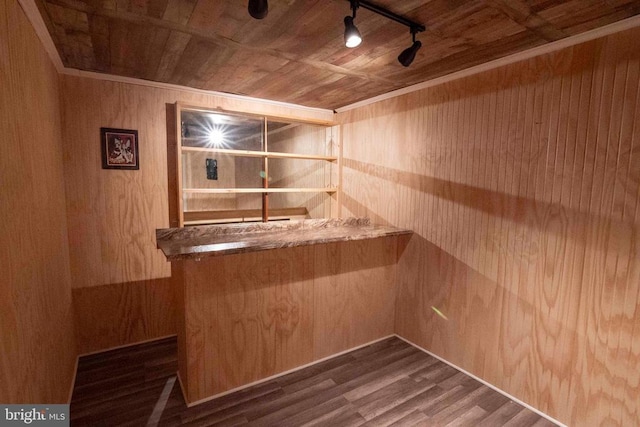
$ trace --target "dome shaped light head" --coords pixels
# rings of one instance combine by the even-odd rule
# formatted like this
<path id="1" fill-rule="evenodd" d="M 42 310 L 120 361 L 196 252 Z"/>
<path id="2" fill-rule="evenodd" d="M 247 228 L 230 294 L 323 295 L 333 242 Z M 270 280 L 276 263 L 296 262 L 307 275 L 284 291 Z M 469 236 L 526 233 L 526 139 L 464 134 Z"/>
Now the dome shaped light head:
<path id="1" fill-rule="evenodd" d="M 406 49 L 398 56 L 398 60 L 404 67 L 408 67 L 413 62 L 418 51 L 422 46 L 421 41 L 414 41 L 411 47 Z"/>
<path id="2" fill-rule="evenodd" d="M 353 17 L 349 16 L 344 17 L 345 29 L 344 37 L 345 41 L 345 46 L 349 48 L 354 48 L 360 45 L 362 41 L 362 38 L 360 33 L 353 21 Z"/>
<path id="3" fill-rule="evenodd" d="M 249 0 L 248 7 L 248 11 L 251 16 L 256 19 L 262 19 L 266 17 L 268 13 L 268 0 Z"/>
<path id="4" fill-rule="evenodd" d="M 422 43 L 420 41 L 416 41 L 416 34 L 420 31 L 424 31 L 424 27 L 420 28 L 416 26 L 411 26 L 410 29 L 411 34 L 413 43 L 410 47 L 406 49 L 398 56 L 398 60 L 404 67 L 408 67 L 413 62 L 418 51 L 422 47 Z"/>

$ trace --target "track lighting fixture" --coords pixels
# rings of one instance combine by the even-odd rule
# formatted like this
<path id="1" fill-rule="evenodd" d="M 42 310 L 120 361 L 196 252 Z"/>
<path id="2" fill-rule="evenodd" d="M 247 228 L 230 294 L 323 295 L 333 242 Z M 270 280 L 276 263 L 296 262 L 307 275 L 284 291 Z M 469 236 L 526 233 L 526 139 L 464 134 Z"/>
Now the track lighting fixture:
<path id="1" fill-rule="evenodd" d="M 248 7 L 248 11 L 251 16 L 256 19 L 262 19 L 266 17 L 268 13 L 268 0 L 249 0 Z"/>
<path id="2" fill-rule="evenodd" d="M 344 36 L 345 42 L 346 47 L 352 48 L 356 47 L 361 44 L 362 40 L 361 34 L 353 22 L 355 18 L 359 2 L 356 0 L 350 0 L 352 12 L 352 16 L 347 16 L 344 18 L 345 30 Z"/>
<path id="3" fill-rule="evenodd" d="M 350 3 L 351 15 L 344 18 L 345 29 L 344 34 L 345 45 L 349 48 L 354 48 L 360 45 L 362 41 L 362 36 L 354 22 L 357 9 L 361 7 L 401 24 L 409 27 L 412 37 L 413 44 L 398 56 L 398 60 L 404 67 L 408 67 L 413 62 L 418 51 L 422 46 L 421 42 L 416 40 L 416 34 L 425 30 L 424 26 L 394 13 L 382 7 L 376 5 L 366 0 L 348 0 Z M 268 0 L 249 0 L 248 5 L 249 14 L 256 19 L 262 19 L 266 17 L 268 13 Z"/>
<path id="4" fill-rule="evenodd" d="M 413 61 L 418 51 L 422 45 L 420 41 L 416 41 L 416 34 L 425 30 L 424 26 L 394 13 L 386 9 L 376 5 L 366 0 L 349 0 L 352 12 L 352 16 L 347 16 L 344 18 L 345 28 L 345 46 L 351 48 L 358 46 L 362 41 L 362 37 L 355 25 L 354 21 L 356 14 L 356 10 L 361 7 L 401 24 L 409 27 L 412 36 L 413 44 L 402 52 L 398 57 L 399 62 L 407 68 Z"/>
<path id="5" fill-rule="evenodd" d="M 413 45 L 406 49 L 398 56 L 398 60 L 404 67 L 408 67 L 414 60 L 418 50 L 421 48 L 422 44 L 420 41 L 416 41 L 416 32 L 413 27 L 411 30 Z"/>
<path id="6" fill-rule="evenodd" d="M 345 28 L 345 32 L 344 36 L 345 40 L 345 46 L 349 48 L 354 48 L 361 44 L 362 38 L 359 31 L 353 22 L 353 17 L 348 16 L 344 18 Z"/>

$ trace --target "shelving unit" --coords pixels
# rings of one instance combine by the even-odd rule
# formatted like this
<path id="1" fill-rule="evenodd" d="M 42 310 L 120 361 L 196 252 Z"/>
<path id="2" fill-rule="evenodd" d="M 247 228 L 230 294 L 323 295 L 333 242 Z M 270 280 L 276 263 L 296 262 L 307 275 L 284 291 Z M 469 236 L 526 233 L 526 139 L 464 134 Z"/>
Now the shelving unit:
<path id="1" fill-rule="evenodd" d="M 244 115 L 211 109 L 176 104 L 177 160 L 177 183 L 179 211 L 179 226 L 224 222 L 225 218 L 230 222 L 245 221 L 246 216 L 237 216 L 238 209 L 232 208 L 219 211 L 208 220 L 202 218 L 195 221 L 185 220 L 185 197 L 192 195 L 220 195 L 231 196 L 235 194 L 241 195 L 260 194 L 262 201 L 262 221 L 287 219 L 281 212 L 298 207 L 294 205 L 288 206 L 286 202 L 290 200 L 290 196 L 278 197 L 281 207 L 272 210 L 279 214 L 270 216 L 269 201 L 269 194 L 320 193 L 331 195 L 329 203 L 337 202 L 339 195 L 339 156 L 334 154 L 339 152 L 333 140 L 332 127 L 325 125 L 325 155 L 290 152 L 269 151 L 269 135 L 281 134 L 299 126 L 310 125 L 318 126 L 318 123 L 285 123 L 282 119 L 265 116 Z M 203 180 L 191 186 L 185 186 L 183 178 L 186 156 L 203 153 L 222 156 L 231 156 L 243 158 L 258 158 L 262 160 L 260 175 L 262 185 L 258 187 L 249 184 L 248 188 L 236 187 L 202 188 Z M 256 134 L 261 134 L 261 150 L 236 149 L 200 146 L 205 144 L 207 139 L 202 133 L 195 132 L 197 136 L 183 136 L 184 128 L 183 112 L 194 116 L 201 115 L 205 117 L 218 115 L 228 118 L 237 117 L 240 122 L 244 121 L 251 122 L 249 126 L 256 127 L 256 121 L 262 121 L 262 129 L 257 127 L 257 133 L 239 138 L 233 142 L 239 144 L 256 139 Z M 300 187 L 300 185 L 293 187 L 270 187 L 269 182 L 272 176 L 269 172 L 269 160 L 279 160 L 321 161 L 331 166 L 321 166 L 320 179 L 327 186 Z M 332 216 L 333 209 L 324 207 L 324 217 Z M 269 132 L 271 123 L 282 126 L 274 131 Z M 251 220 L 255 221 L 255 216 L 251 216 Z M 227 198 L 227 203 L 233 202 Z M 225 211 L 230 215 L 225 217 Z M 297 203 L 295 197 L 292 202 Z M 211 207 L 204 210 L 210 211 Z"/>

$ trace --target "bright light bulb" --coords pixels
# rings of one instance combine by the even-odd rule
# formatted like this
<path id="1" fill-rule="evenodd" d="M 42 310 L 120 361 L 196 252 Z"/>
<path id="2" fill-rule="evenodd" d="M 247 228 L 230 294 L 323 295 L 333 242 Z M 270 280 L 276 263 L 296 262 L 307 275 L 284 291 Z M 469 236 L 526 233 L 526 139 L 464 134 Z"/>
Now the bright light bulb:
<path id="1" fill-rule="evenodd" d="M 349 48 L 353 48 L 358 46 L 362 42 L 362 38 L 360 33 L 355 25 L 353 21 L 353 16 L 347 16 L 344 18 L 345 30 L 344 36 L 345 42 L 345 46 Z"/>
<path id="2" fill-rule="evenodd" d="M 208 137 L 209 143 L 215 146 L 220 146 L 223 144 L 224 140 L 224 134 L 222 130 L 218 129 L 213 129 L 209 131 Z"/>
<path id="3" fill-rule="evenodd" d="M 350 35 L 346 41 L 345 44 L 347 48 L 352 48 L 356 47 L 360 45 L 362 41 L 361 37 L 356 34 L 352 35 Z"/>

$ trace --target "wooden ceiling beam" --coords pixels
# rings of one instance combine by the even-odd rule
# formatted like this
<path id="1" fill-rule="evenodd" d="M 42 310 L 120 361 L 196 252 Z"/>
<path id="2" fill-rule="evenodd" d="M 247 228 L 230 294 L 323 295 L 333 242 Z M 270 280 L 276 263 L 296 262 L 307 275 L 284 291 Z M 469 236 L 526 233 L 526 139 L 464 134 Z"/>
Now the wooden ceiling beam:
<path id="1" fill-rule="evenodd" d="M 270 48 L 246 45 L 211 32 L 190 27 L 186 25 L 148 16 L 120 10 L 118 11 L 101 8 L 92 7 L 80 1 L 72 0 L 51 0 L 47 2 L 53 4 L 91 15 L 124 21 L 137 25 L 144 24 L 197 37 L 223 47 L 269 55 L 289 61 L 307 65 L 318 69 L 365 80 L 372 80 L 389 86 L 391 90 L 401 86 L 397 81 L 378 76 L 370 73 L 354 70 L 313 59 L 302 58 L 297 55 Z"/>

